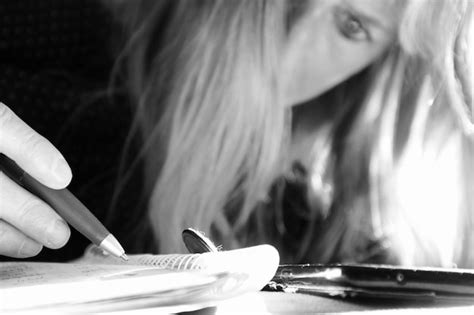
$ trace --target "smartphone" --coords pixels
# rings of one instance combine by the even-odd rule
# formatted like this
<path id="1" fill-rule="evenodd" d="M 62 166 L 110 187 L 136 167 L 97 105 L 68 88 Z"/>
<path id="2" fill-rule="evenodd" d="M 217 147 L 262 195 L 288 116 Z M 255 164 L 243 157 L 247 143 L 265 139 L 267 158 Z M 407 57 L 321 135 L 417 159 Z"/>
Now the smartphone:
<path id="1" fill-rule="evenodd" d="M 266 286 L 265 290 L 275 291 L 295 292 L 340 297 L 367 297 L 395 299 L 423 299 L 430 300 L 441 299 L 471 301 L 474 303 L 474 270 L 466 269 L 431 268 L 408 268 L 384 265 L 334 264 L 327 265 L 306 264 L 302 265 L 280 265 L 271 282 Z"/>

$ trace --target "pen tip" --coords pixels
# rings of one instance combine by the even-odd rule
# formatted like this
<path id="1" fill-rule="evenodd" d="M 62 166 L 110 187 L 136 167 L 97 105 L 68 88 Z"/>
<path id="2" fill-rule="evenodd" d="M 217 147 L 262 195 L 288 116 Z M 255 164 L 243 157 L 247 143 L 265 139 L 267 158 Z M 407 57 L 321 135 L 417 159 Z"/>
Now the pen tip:
<path id="1" fill-rule="evenodd" d="M 130 259 L 128 257 L 125 253 L 121 255 L 121 257 L 124 261 L 128 261 Z"/>

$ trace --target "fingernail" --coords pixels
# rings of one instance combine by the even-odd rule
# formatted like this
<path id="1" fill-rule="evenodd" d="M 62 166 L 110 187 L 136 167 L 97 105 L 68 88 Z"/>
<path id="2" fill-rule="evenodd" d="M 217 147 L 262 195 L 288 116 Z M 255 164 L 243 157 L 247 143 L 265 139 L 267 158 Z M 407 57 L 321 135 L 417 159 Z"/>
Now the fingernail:
<path id="1" fill-rule="evenodd" d="M 46 234 L 46 238 L 47 246 L 54 249 L 62 247 L 68 240 L 69 239 L 70 231 L 67 225 L 64 221 L 60 220 L 56 220 L 47 230 Z"/>
<path id="2" fill-rule="evenodd" d="M 54 166 L 53 173 L 59 182 L 68 184 L 72 176 L 71 170 L 64 158 L 59 158 L 61 159 L 57 160 Z"/>
<path id="3" fill-rule="evenodd" d="M 24 241 L 20 247 L 18 252 L 19 258 L 24 258 L 31 257 L 36 255 L 41 251 L 42 247 L 42 246 L 38 244 L 31 241 Z"/>

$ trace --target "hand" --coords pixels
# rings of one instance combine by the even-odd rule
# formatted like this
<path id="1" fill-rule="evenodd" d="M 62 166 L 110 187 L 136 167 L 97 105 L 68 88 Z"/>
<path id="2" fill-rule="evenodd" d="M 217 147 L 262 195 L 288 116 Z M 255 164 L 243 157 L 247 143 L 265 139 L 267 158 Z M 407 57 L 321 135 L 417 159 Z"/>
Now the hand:
<path id="1" fill-rule="evenodd" d="M 63 247 L 70 237 L 70 231 L 65 221 L 50 207 L 44 202 L 16 184 L 4 174 L 0 172 L 0 255 L 18 258 L 24 258 L 37 255 L 41 250 L 43 246 L 53 249 Z M 59 189 L 66 187 L 71 180 L 72 174 L 68 164 L 58 150 L 47 140 L 36 132 L 19 118 L 5 105 L 0 102 L 0 152 L 8 156 L 33 177 L 50 188 Z"/>

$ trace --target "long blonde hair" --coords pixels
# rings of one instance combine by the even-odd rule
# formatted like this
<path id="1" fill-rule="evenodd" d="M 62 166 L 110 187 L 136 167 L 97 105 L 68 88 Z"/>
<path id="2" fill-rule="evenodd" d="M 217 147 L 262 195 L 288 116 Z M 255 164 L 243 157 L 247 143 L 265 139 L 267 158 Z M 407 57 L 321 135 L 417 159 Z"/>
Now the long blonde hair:
<path id="1" fill-rule="evenodd" d="M 310 172 L 310 200 L 328 198 L 321 187 L 331 187 L 331 201 L 315 208 L 317 212 L 328 213 L 315 230 L 307 233 L 307 240 L 292 259 L 324 262 L 331 261 L 374 261 L 407 265 L 453 266 L 474 267 L 474 151 L 474 133 L 472 95 L 472 57 L 473 53 L 472 26 L 473 3 L 468 1 L 424 1 L 407 1 L 399 31 L 399 43 L 389 54 L 370 69 L 371 83 L 364 100 L 342 125 L 332 124 L 329 133 L 330 141 L 318 140 L 314 150 L 313 166 Z M 328 145 L 332 147 L 329 157 L 320 154 Z M 322 172 L 319 165 L 330 165 Z M 316 138 L 328 135 L 320 133 Z"/>
<path id="2" fill-rule="evenodd" d="M 129 43 L 128 55 L 131 87 L 139 105 L 138 112 L 141 129 L 148 144 L 146 158 L 148 184 L 153 187 L 150 202 L 150 217 L 162 252 L 178 251 L 181 247 L 180 234 L 182 229 L 191 226 L 206 232 L 230 248 L 237 246 L 236 239 L 256 203 L 267 195 L 266 190 L 274 179 L 281 163 L 284 144 L 287 138 L 288 114 L 279 102 L 276 74 L 278 70 L 278 53 L 281 49 L 284 24 L 284 2 L 278 1 L 176 1 L 166 7 L 167 30 L 160 33 L 162 46 L 153 39 L 157 21 L 162 13 L 163 2 L 151 12 L 143 9 L 152 2 L 142 1 L 141 11 L 136 12 L 139 22 L 134 27 L 134 41 Z M 230 207 L 234 202 L 239 207 Z M 224 213 L 224 208 L 233 209 Z"/>
<path id="3" fill-rule="evenodd" d="M 266 222 L 268 207 L 256 207 L 267 202 L 269 188 L 276 178 L 287 171 L 286 147 L 290 131 L 291 113 L 281 105 L 277 76 L 280 52 L 288 30 L 289 15 L 293 13 L 292 1 L 237 0 L 167 1 L 142 1 L 123 2 L 123 17 L 132 34 L 123 54 L 127 58 L 129 87 L 137 106 L 137 125 L 143 134 L 147 183 L 151 194 L 149 215 L 162 252 L 180 251 L 180 229 L 191 226 L 201 229 L 227 248 L 265 240 L 273 242 L 265 233 L 271 222 Z M 315 152 L 314 165 L 328 166 L 323 177 L 333 191 L 317 209 L 325 218 L 320 225 L 310 225 L 302 243 L 293 259 L 319 261 L 346 260 L 364 260 L 357 255 L 366 242 L 361 238 L 389 238 L 398 263 L 413 264 L 458 262 L 462 265 L 472 265 L 473 257 L 452 244 L 460 233 L 465 250 L 473 244 L 472 153 L 472 67 L 465 70 L 459 67 L 463 62 L 471 66 L 472 42 L 466 39 L 472 30 L 472 4 L 468 0 L 446 1 L 408 1 L 400 29 L 400 40 L 386 56 L 366 71 L 369 82 L 365 102 L 342 106 L 337 120 L 326 122 L 329 128 L 318 136 L 329 137 L 329 150 Z M 446 139 L 453 139 L 460 151 L 453 156 L 463 156 L 464 161 L 458 165 L 459 172 L 471 170 L 463 185 L 453 179 L 464 192 L 452 218 L 454 226 L 465 225 L 450 235 L 443 246 L 455 253 L 448 257 L 432 254 L 440 249 L 412 225 L 414 219 L 408 215 L 414 204 L 400 205 L 397 201 L 406 199 L 402 192 L 391 190 L 412 180 L 404 176 L 412 171 L 414 161 L 435 161 Z M 357 92 L 363 84 L 353 82 L 344 86 Z M 249 231 L 249 222 L 252 218 L 257 220 L 258 231 Z M 403 228 L 403 237 L 398 236 L 395 228 Z M 404 242 L 414 245 L 410 251 Z"/>

